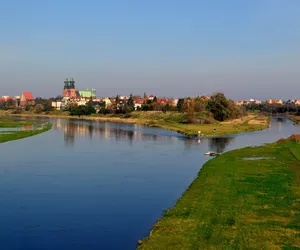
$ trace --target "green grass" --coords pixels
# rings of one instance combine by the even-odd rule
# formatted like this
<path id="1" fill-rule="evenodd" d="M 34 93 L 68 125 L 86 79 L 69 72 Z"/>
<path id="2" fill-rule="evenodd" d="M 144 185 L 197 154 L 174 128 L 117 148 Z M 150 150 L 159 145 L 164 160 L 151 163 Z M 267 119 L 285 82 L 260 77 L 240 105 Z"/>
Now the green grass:
<path id="1" fill-rule="evenodd" d="M 179 133 L 184 134 L 188 136 L 194 136 L 198 135 L 198 131 L 199 131 L 206 136 L 219 136 L 232 134 L 236 134 L 246 132 L 252 132 L 264 129 L 266 126 L 259 125 L 237 124 L 185 124 L 173 122 L 161 121 L 157 121 L 153 120 L 151 121 L 147 121 L 142 123 L 149 126 L 158 127 L 162 128 L 176 131 Z M 216 132 L 213 130 L 216 129 Z"/>
<path id="2" fill-rule="evenodd" d="M 7 134 L 1 134 L 0 132 L 0 143 L 6 142 L 8 141 L 20 139 L 36 135 L 44 132 L 50 129 L 51 129 L 52 125 L 47 123 L 44 127 L 43 125 L 42 129 L 32 130 L 27 130 L 29 131 L 24 130 L 16 131 L 6 131 L 10 133 Z M 4 117 L 0 117 L 0 128 L 13 128 L 26 126 L 35 125 L 40 125 L 42 126 L 42 121 L 34 120 L 22 120 L 11 118 Z"/>
<path id="3" fill-rule="evenodd" d="M 133 118 L 139 119 L 141 124 L 154 127 L 158 127 L 170 130 L 176 131 L 179 133 L 189 136 L 197 136 L 199 131 L 206 136 L 219 136 L 223 135 L 236 134 L 246 132 L 252 132 L 264 129 L 268 123 L 264 125 L 260 124 L 248 124 L 251 119 L 247 119 L 242 123 L 238 124 L 234 124 L 228 123 L 229 124 L 219 123 L 209 116 L 207 112 L 197 113 L 194 119 L 203 120 L 210 124 L 191 124 L 183 123 L 186 118 L 183 113 L 173 112 L 133 112 L 131 116 Z M 259 114 L 254 118 L 257 120 L 266 120 L 268 117 Z M 213 130 L 216 129 L 216 132 Z"/>
<path id="4" fill-rule="evenodd" d="M 253 148 L 246 148 L 228 152 L 211 160 L 204 165 L 198 176 L 174 207 L 164 212 L 164 217 L 158 221 L 151 232 L 149 237 L 144 239 L 142 245 L 138 249 L 235 249 L 300 249 L 300 145 L 295 141 L 286 141 Z M 272 157 L 264 160 L 243 160 L 252 157 Z"/>
<path id="5" fill-rule="evenodd" d="M 0 117 L 0 128 L 13 128 L 20 127 L 28 125 L 31 125 L 35 123 L 41 123 L 40 121 L 34 120 L 36 121 L 30 120 L 23 120 L 10 117 Z"/>

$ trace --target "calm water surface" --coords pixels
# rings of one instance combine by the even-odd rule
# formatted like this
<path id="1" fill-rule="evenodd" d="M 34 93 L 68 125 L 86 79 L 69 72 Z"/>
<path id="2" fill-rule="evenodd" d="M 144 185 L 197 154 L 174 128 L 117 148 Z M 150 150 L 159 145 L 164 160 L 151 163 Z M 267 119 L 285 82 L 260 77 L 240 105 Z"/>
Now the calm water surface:
<path id="1" fill-rule="evenodd" d="M 10 250 L 21 249 L 53 249 L 60 250 L 73 249 L 135 249 L 137 240 L 148 235 L 151 227 L 162 214 L 163 210 L 172 206 L 197 175 L 203 163 L 211 158 L 203 155 L 207 151 L 221 152 L 250 145 L 258 145 L 300 132 L 300 127 L 283 118 L 274 118 L 269 129 L 264 131 L 227 137 L 207 138 L 200 141 L 188 139 L 176 133 L 159 129 L 129 124 L 106 123 L 95 121 L 88 121 L 57 119 L 50 120 L 53 124 L 53 129 L 43 134 L 21 140 L 0 144 L 0 249 Z"/>

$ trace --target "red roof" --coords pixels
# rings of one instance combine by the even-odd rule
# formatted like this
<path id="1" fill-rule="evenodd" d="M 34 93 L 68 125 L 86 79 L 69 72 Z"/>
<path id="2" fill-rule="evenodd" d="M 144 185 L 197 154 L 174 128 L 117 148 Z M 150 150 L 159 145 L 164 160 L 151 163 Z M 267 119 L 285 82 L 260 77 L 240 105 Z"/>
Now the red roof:
<path id="1" fill-rule="evenodd" d="M 22 94 L 25 98 L 27 100 L 34 100 L 34 98 L 31 92 L 23 92 Z"/>
<path id="2" fill-rule="evenodd" d="M 137 99 L 133 101 L 135 102 L 133 103 L 138 104 L 143 104 L 144 100 L 142 99 Z"/>

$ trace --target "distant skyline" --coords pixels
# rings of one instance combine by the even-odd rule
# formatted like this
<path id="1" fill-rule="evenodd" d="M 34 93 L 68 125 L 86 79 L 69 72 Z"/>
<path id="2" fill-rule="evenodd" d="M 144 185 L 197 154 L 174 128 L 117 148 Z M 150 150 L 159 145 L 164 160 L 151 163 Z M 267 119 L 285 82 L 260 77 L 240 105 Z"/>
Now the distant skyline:
<path id="1" fill-rule="evenodd" d="M 35 96 L 50 97 L 61 95 L 65 77 L 74 77 L 77 89 L 95 88 L 98 96 L 105 96 L 148 93 L 157 95 L 178 97 L 185 96 L 210 95 L 216 92 L 223 92 L 231 99 L 289 99 L 295 97 L 300 99 L 300 14 L 300 0 L 257 0 L 245 1 L 235 0 L 179 1 L 173 0 L 119 1 L 115 0 L 105 1 L 54 0 L 50 1 L 28 0 L 2 0 L 0 6 L 0 95 L 20 95 L 22 91 L 31 91 Z"/>

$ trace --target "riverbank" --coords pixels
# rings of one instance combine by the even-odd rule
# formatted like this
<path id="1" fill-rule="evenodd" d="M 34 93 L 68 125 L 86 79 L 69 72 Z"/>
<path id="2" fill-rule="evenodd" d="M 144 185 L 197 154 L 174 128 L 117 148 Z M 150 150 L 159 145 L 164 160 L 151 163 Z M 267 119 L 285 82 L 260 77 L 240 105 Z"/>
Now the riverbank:
<path id="1" fill-rule="evenodd" d="M 48 123 L 41 123 L 40 121 L 28 120 L 16 120 L 5 117 L 0 117 L 0 128 L 7 128 L 7 129 L 4 134 L 3 132 L 2 134 L 0 130 L 0 143 L 3 143 L 9 141 L 21 139 L 39 134 L 47 131 L 51 129 L 52 125 Z M 33 125 L 38 127 L 36 129 L 32 129 Z M 16 130 L 14 129 L 18 128 L 21 130 Z"/>
<path id="2" fill-rule="evenodd" d="M 293 121 L 297 124 L 299 124 L 300 122 L 300 116 L 294 116 L 296 115 L 290 117 L 292 121 Z"/>
<path id="3" fill-rule="evenodd" d="M 198 176 L 178 201 L 174 207 L 169 210 L 165 211 L 163 218 L 156 223 L 149 236 L 140 242 L 138 249 L 274 249 L 298 249 L 300 245 L 300 161 L 300 146 L 299 142 L 300 136 L 293 136 L 287 140 L 281 140 L 275 143 L 259 147 L 250 147 L 227 152 L 207 162 L 202 168 Z"/>
<path id="4" fill-rule="evenodd" d="M 201 131 L 201 135 L 206 136 L 220 136 L 248 132 L 252 132 L 262 130 L 269 126 L 269 117 L 263 114 L 251 114 L 240 119 L 223 122 L 217 122 L 208 117 L 202 118 L 210 122 L 210 124 L 190 124 L 179 122 L 184 119 L 182 113 L 174 112 L 133 112 L 127 115 L 101 115 L 79 116 L 71 116 L 66 112 L 60 112 L 54 111 L 53 113 L 43 114 L 26 113 L 18 114 L 14 114 L 1 111 L 0 115 L 35 117 L 60 118 L 76 119 L 93 120 L 113 122 L 139 124 L 148 126 L 161 128 L 174 131 L 187 136 L 197 136 L 199 131 Z"/>

